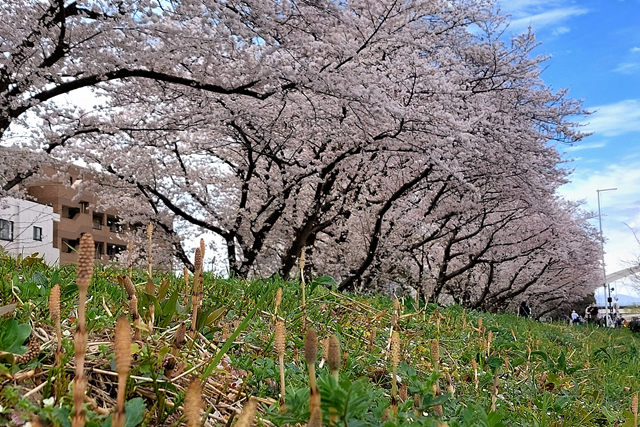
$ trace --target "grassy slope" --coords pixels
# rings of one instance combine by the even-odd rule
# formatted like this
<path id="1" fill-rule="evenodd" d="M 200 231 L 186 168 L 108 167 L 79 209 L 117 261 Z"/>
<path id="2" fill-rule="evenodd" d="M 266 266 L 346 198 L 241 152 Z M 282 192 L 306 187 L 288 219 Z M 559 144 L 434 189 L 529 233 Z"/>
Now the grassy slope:
<path id="1" fill-rule="evenodd" d="M 322 287 L 307 286 L 307 318 L 321 340 L 335 333 L 340 339 L 345 358 L 339 387 L 328 378 L 326 366 L 319 370 L 324 409 L 331 405 L 340 408 L 341 425 L 403 425 L 434 425 L 445 421 L 451 426 L 483 425 L 544 426 L 595 426 L 634 425 L 629 405 L 638 388 L 639 339 L 627 330 L 611 330 L 532 322 L 509 314 L 497 315 L 466 311 L 456 306 L 440 308 L 433 305 L 416 307 L 413 301 L 404 301 L 398 327 L 401 343 L 400 377 L 409 385 L 409 397 L 394 420 L 387 411 L 391 386 L 387 353 L 393 303 L 389 299 L 341 295 Z M 211 421 L 223 424 L 231 411 L 212 407 L 216 402 L 241 405 L 245 393 L 263 398 L 267 423 L 292 424 L 306 422 L 308 389 L 303 355 L 298 352 L 303 342 L 300 285 L 275 280 L 251 282 L 206 278 L 204 308 L 225 307 L 225 316 L 203 330 L 204 338 L 182 350 L 178 358 L 202 375 L 217 352 L 259 300 L 263 300 L 253 317 L 237 338 L 231 337 L 227 370 L 210 369 L 211 388 L 205 390 Z M 66 425 L 65 417 L 73 402 L 64 386 L 71 379 L 72 341 L 67 337 L 67 374 L 52 366 L 52 350 L 46 346 L 37 359 L 23 366 L 0 365 L 0 426 L 14 417 L 30 418 L 34 412 L 53 425 Z M 180 381 L 167 382 L 161 373 L 164 353 L 168 352 L 175 326 L 189 316 L 179 308 L 171 312 L 167 328 L 160 328 L 143 343 L 139 343 L 132 374 L 143 379 L 130 380 L 127 398 L 138 408 L 145 425 L 179 425 L 184 387 Z M 61 283 L 64 329 L 72 330 L 71 318 L 77 298 L 73 268 L 47 269 L 36 261 L 4 260 L 0 265 L 0 306 L 15 301 L 11 287 L 22 302 L 12 316 L 20 322 L 52 332 L 47 306 L 48 291 L 54 283 Z M 88 318 L 89 342 L 108 342 L 116 316 L 127 312 L 126 293 L 116 284 L 118 271 L 97 271 L 89 291 Z M 276 404 L 265 408 L 278 397 L 279 377 L 272 333 L 275 294 L 278 287 L 283 287 L 283 301 L 278 313 L 287 321 L 287 413 L 280 416 Z M 439 343 L 441 378 L 436 382 L 444 394 L 448 389 L 447 375 L 451 377 L 455 393 L 441 403 L 442 419 L 436 407 L 426 407 L 415 414 L 412 395 L 421 393 L 424 407 L 432 397 L 435 367 L 431 355 L 433 339 Z M 90 347 L 88 366 L 112 371 L 110 348 L 103 344 Z M 89 425 L 105 425 L 106 414 L 90 405 Z M 496 411 L 488 416 L 494 375 L 499 381 Z M 54 378 L 58 388 L 48 385 L 24 400 L 20 397 L 46 379 Z M 172 279 L 168 297 L 175 291 L 182 302 L 183 280 Z M 93 375 L 94 387 L 110 388 L 106 376 Z M 110 399 L 90 392 L 97 406 L 110 407 Z M 22 374 L 40 366 L 43 375 L 17 380 Z M 47 406 L 42 400 L 55 395 L 57 405 Z M 145 282 L 143 274 L 134 272 L 134 283 Z M 478 368 L 478 389 L 475 383 L 474 360 Z M 377 335 L 371 347 L 370 340 L 374 327 Z M 143 318 L 145 300 L 140 299 Z M 229 397 L 236 386 L 235 398 Z M 160 301 L 159 309 L 168 306 Z M 216 388 L 225 390 L 216 395 Z"/>

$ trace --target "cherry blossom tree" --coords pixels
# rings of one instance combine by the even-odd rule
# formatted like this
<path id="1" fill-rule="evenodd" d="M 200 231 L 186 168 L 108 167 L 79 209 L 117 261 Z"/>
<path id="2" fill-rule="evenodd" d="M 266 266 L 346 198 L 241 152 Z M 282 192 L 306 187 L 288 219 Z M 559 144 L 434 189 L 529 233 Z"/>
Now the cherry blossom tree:
<path id="1" fill-rule="evenodd" d="M 180 220 L 224 238 L 230 271 L 240 276 L 295 275 L 298 259 L 304 247 L 311 270 L 336 276 L 342 289 L 371 288 L 376 282 L 406 278 L 433 301 L 448 293 L 464 305 L 487 309 L 505 309 L 534 292 L 580 294 L 593 290 L 589 271 L 597 267 L 597 243 L 572 206 L 556 198 L 555 190 L 568 179 L 552 143 L 577 143 L 583 136 L 570 118 L 584 113 L 579 103 L 545 86 L 540 75 L 543 58 L 532 55 L 536 40 L 531 32 L 504 42 L 505 21 L 486 0 L 379 0 L 276 2 L 256 0 L 108 1 L 0 0 L 0 136 L 11 142 L 18 127 L 31 130 L 25 145 L 33 159 L 4 173 L 3 190 L 9 191 L 38 172 L 33 162 L 81 161 L 102 174 L 103 200 L 116 206 L 128 220 L 152 220 L 171 237 L 177 257 L 188 262 L 173 224 Z M 60 96 L 85 88 L 100 98 L 91 109 L 60 103 Z"/>

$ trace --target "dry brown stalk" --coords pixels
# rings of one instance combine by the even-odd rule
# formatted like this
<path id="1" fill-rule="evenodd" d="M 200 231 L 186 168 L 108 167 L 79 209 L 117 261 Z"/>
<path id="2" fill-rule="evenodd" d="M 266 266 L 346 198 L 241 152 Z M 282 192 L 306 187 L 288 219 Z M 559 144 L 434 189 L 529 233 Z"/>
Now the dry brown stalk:
<path id="1" fill-rule="evenodd" d="M 369 340 L 369 346 L 368 350 L 371 351 L 373 350 L 374 342 L 375 344 L 376 335 L 377 331 L 375 326 L 371 330 Z"/>
<path id="2" fill-rule="evenodd" d="M 129 310 L 134 328 L 134 339 L 137 341 L 142 341 L 141 328 L 142 330 L 141 320 L 138 311 L 138 297 L 134 294 L 131 298 L 129 302 Z"/>
<path id="3" fill-rule="evenodd" d="M 441 320 L 445 318 L 440 312 L 436 309 L 432 315 L 430 319 L 430 320 L 435 319 L 437 332 L 440 333 L 441 324 Z"/>
<path id="4" fill-rule="evenodd" d="M 493 334 L 491 330 L 488 332 L 487 343 L 486 341 L 487 352 L 487 356 L 491 355 L 490 354 L 490 349 L 493 337 Z"/>
<path id="5" fill-rule="evenodd" d="M 203 257 L 202 250 L 199 246 L 195 251 L 194 266 L 194 274 L 203 272 L 202 271 L 203 265 Z"/>
<path id="6" fill-rule="evenodd" d="M 118 375 L 118 387 L 116 407 L 112 423 L 112 427 L 124 427 L 125 423 L 125 412 L 124 405 L 125 401 L 126 385 L 131 363 L 131 331 L 128 319 L 124 316 L 120 316 L 116 322 L 114 346 L 115 356 L 116 371 Z"/>
<path id="7" fill-rule="evenodd" d="M 202 386 L 199 378 L 195 377 L 191 381 L 187 389 L 184 404 L 184 414 L 188 427 L 199 427 L 202 419 L 201 412 L 203 408 L 202 393 Z"/>
<path id="8" fill-rule="evenodd" d="M 285 342 L 285 337 L 286 333 L 284 321 L 277 321 L 275 329 L 275 347 L 279 357 L 280 375 L 281 395 L 280 399 L 280 403 L 281 413 L 284 409 L 285 395 L 285 369 L 284 364 Z"/>
<path id="9" fill-rule="evenodd" d="M 153 224 L 149 223 L 146 230 L 149 242 L 148 243 L 148 255 L 147 259 L 148 263 L 148 277 L 152 279 L 152 258 L 153 238 L 152 240 L 153 232 Z"/>
<path id="10" fill-rule="evenodd" d="M 119 280 L 121 278 L 122 282 L 121 282 L 125 289 L 129 297 L 130 298 L 136 295 L 136 290 L 134 285 L 130 277 L 128 276 L 118 276 Z"/>
<path id="11" fill-rule="evenodd" d="M 329 343 L 330 339 L 327 337 L 321 341 L 322 349 L 323 347 L 323 352 L 321 358 L 320 366 L 321 368 L 328 359 Z"/>
<path id="12" fill-rule="evenodd" d="M 27 352 L 21 355 L 14 357 L 14 363 L 17 365 L 21 365 L 26 364 L 33 360 L 40 352 L 40 345 L 38 341 L 35 337 L 29 337 L 27 343 L 28 347 Z M 20 376 L 16 374 L 12 377 L 16 381 L 20 381 L 26 379 L 24 378 L 20 379 Z M 31 372 L 36 372 L 32 370 Z"/>
<path id="13" fill-rule="evenodd" d="M 408 387 L 406 383 L 402 383 L 400 387 L 399 386 L 399 391 L 398 396 L 399 394 L 399 400 L 404 403 L 407 400 L 408 396 Z"/>
<path id="14" fill-rule="evenodd" d="M 175 357 L 179 351 L 186 342 L 186 327 L 184 323 L 181 323 L 178 327 L 175 334 L 174 339 L 172 353 Z"/>
<path id="15" fill-rule="evenodd" d="M 416 417 L 417 417 L 421 416 L 422 396 L 419 394 L 414 394 L 414 413 Z"/>
<path id="16" fill-rule="evenodd" d="M 472 367 L 474 371 L 474 381 L 476 393 L 478 390 L 479 383 L 478 372 L 478 367 L 476 362 L 475 359 L 472 359 L 471 361 Z"/>
<path id="17" fill-rule="evenodd" d="M 199 283 L 198 292 L 199 300 L 199 304 L 202 304 L 203 296 L 204 298 L 203 285 L 204 279 L 203 274 L 204 268 L 205 246 L 205 241 L 201 237 L 200 242 L 200 250 L 201 256 L 199 280 L 198 285 Z"/>
<path id="18" fill-rule="evenodd" d="M 90 284 L 93 272 L 95 247 L 93 239 L 91 234 L 87 233 L 82 236 L 80 241 L 77 268 L 76 281 L 79 291 L 79 297 L 77 321 L 77 326 L 75 334 L 75 358 L 76 370 L 73 388 L 74 407 L 74 411 L 72 419 L 72 427 L 83 427 L 85 424 L 85 415 L 82 408 L 86 382 L 84 375 L 84 365 L 88 338 L 86 328 L 86 303 L 87 291 Z"/>
<path id="19" fill-rule="evenodd" d="M 392 373 L 392 382 L 391 401 L 390 405 L 393 416 L 396 417 L 398 412 L 397 389 L 397 368 L 399 363 L 400 353 L 400 342 L 399 333 L 396 331 L 394 331 L 391 338 L 391 351 Z"/>
<path id="20" fill-rule="evenodd" d="M 494 374 L 492 387 L 491 402 L 491 412 L 495 412 L 496 410 L 496 406 L 498 390 L 499 380 L 498 372 L 496 371 Z"/>
<path id="21" fill-rule="evenodd" d="M 128 244 L 127 245 L 128 257 L 127 261 L 129 270 L 129 276 L 132 276 L 133 256 L 133 252 L 134 244 L 133 240 L 129 240 Z"/>
<path id="22" fill-rule="evenodd" d="M 308 425 L 307 423 L 307 427 L 321 427 L 322 425 L 322 413 L 320 409 L 317 409 L 312 412 L 310 412 L 310 419 Z"/>
<path id="23" fill-rule="evenodd" d="M 441 405 L 437 405 L 433 406 L 433 408 L 434 412 L 440 417 L 444 416 L 443 415 L 442 405 L 441 407 Z"/>
<path id="24" fill-rule="evenodd" d="M 391 318 L 391 324 L 392 330 L 397 328 L 398 326 L 398 321 L 400 313 L 400 306 L 399 301 L 397 297 L 394 297 L 393 306 L 393 312 Z"/>
<path id="25" fill-rule="evenodd" d="M 478 331 L 479 335 L 482 335 L 483 331 L 483 327 L 482 329 L 483 322 L 482 317 L 479 317 L 478 320 Z"/>
<path id="26" fill-rule="evenodd" d="M 638 393 L 634 393 L 631 404 L 631 411 L 634 417 L 634 427 L 638 427 Z"/>
<path id="27" fill-rule="evenodd" d="M 431 357 L 433 366 L 435 371 L 439 371 L 439 362 L 440 358 L 439 341 L 436 339 L 432 339 L 431 344 Z"/>
<path id="28" fill-rule="evenodd" d="M 450 394 L 453 396 L 455 393 L 455 389 L 451 375 L 447 372 L 445 372 L 445 377 L 447 382 L 448 392 Z"/>
<path id="29" fill-rule="evenodd" d="M 192 290 L 192 317 L 191 330 L 195 340 L 197 325 L 197 315 L 199 303 L 199 288 L 201 277 L 202 272 L 203 260 L 201 248 L 196 248 L 195 252 L 194 273 L 193 283 Z"/>
<path id="30" fill-rule="evenodd" d="M 330 335 L 327 356 L 327 361 L 329 365 L 331 375 L 335 378 L 336 382 L 338 382 L 339 376 L 339 371 L 341 363 L 341 359 L 340 344 L 337 337 L 334 335 Z"/>
<path id="31" fill-rule="evenodd" d="M 307 366 L 309 374 L 309 383 L 312 390 L 316 388 L 316 377 L 315 364 L 317 357 L 318 349 L 318 345 L 317 334 L 315 329 L 309 328 L 307 333 L 304 346 L 305 352 L 305 359 Z"/>
<path id="32" fill-rule="evenodd" d="M 251 397 L 243 407 L 242 411 L 238 417 L 235 427 L 249 427 L 255 418 L 257 410 L 257 400 Z"/>
<path id="33" fill-rule="evenodd" d="M 547 372 L 543 372 L 539 378 L 538 382 L 539 382 L 540 387 L 544 387 L 546 383 L 547 376 Z"/>
<path id="34" fill-rule="evenodd" d="M 313 329 L 308 329 L 305 341 L 305 360 L 308 368 L 310 389 L 309 404 L 310 416 L 309 425 L 317 425 L 321 425 L 322 414 L 321 411 L 321 396 L 317 387 L 316 378 L 315 363 L 317 358 L 318 348 L 317 332 Z M 318 417 L 320 424 L 318 424 Z"/>
<path id="35" fill-rule="evenodd" d="M 335 335 L 331 335 L 329 338 L 327 361 L 329 365 L 330 373 L 338 384 L 339 381 L 339 372 L 342 358 L 340 350 L 340 344 L 338 339 Z M 336 425 L 338 418 L 338 414 L 337 409 L 332 407 L 330 410 L 330 419 L 331 425 Z"/>
<path id="36" fill-rule="evenodd" d="M 56 365 L 59 365 L 61 360 L 62 346 L 61 329 L 60 306 L 60 288 L 57 283 L 51 290 L 49 298 L 49 306 L 50 316 L 56 327 L 57 346 L 56 348 L 55 361 Z"/>
<path id="37" fill-rule="evenodd" d="M 275 298 L 275 302 L 274 317 L 273 315 L 274 323 L 276 318 L 277 320 L 277 313 L 282 300 L 282 288 L 278 288 Z"/>
<path id="38" fill-rule="evenodd" d="M 304 334 L 306 330 L 306 309 L 305 288 L 306 286 L 304 276 L 305 254 L 305 248 L 303 247 L 301 251 L 300 259 L 299 264 L 301 279 L 302 303 L 302 333 Z"/>
<path id="39" fill-rule="evenodd" d="M 189 291 L 189 277 L 190 277 L 188 268 L 184 266 L 183 271 L 183 276 L 185 284 L 185 292 L 184 303 L 186 304 L 188 299 Z"/>
<path id="40" fill-rule="evenodd" d="M 152 302 L 150 302 L 148 307 L 150 316 L 148 324 L 149 332 L 150 336 L 153 333 L 155 318 L 155 304 Z M 145 285 L 145 292 L 149 295 L 156 297 L 155 286 L 151 277 L 149 277 Z"/>
<path id="41" fill-rule="evenodd" d="M 437 397 L 441 395 L 441 391 L 439 383 L 439 381 L 437 381 L 433 384 L 432 388 L 432 392 L 434 397 Z M 438 414 L 438 416 L 442 417 L 443 413 L 441 405 L 436 405 L 433 407 L 434 411 Z"/>

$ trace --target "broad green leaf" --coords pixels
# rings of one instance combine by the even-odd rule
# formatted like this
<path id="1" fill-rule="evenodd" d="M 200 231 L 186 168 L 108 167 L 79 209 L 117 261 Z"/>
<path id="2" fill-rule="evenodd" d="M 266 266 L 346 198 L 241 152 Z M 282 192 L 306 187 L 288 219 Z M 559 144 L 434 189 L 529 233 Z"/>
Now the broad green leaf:
<path id="1" fill-rule="evenodd" d="M 24 354 L 27 350 L 25 346 L 22 345 L 29 336 L 31 332 L 31 326 L 28 324 L 19 324 L 15 319 L 11 318 L 2 323 L 0 327 L 0 350 L 15 354 Z"/>
<path id="2" fill-rule="evenodd" d="M 65 427 L 71 427 L 70 412 L 69 408 L 65 407 L 55 406 L 52 411 L 52 417 L 54 422 L 58 425 Z"/>
<path id="3" fill-rule="evenodd" d="M 226 305 L 215 310 L 208 316 L 206 321 L 206 325 L 209 326 L 214 323 L 221 318 L 228 309 Z"/>
<path id="4" fill-rule="evenodd" d="M 139 425 L 143 420 L 145 411 L 146 411 L 146 406 L 143 399 L 139 397 L 131 399 L 125 403 L 125 427 L 135 427 Z"/>
<path id="5" fill-rule="evenodd" d="M 504 363 L 503 359 L 499 357 L 495 356 L 488 357 L 486 362 L 489 367 L 494 371 L 500 368 Z"/>
<path id="6" fill-rule="evenodd" d="M 164 278 L 161 283 L 160 286 L 158 294 L 158 300 L 161 301 L 165 298 L 168 292 L 170 286 L 170 282 L 168 279 Z"/>

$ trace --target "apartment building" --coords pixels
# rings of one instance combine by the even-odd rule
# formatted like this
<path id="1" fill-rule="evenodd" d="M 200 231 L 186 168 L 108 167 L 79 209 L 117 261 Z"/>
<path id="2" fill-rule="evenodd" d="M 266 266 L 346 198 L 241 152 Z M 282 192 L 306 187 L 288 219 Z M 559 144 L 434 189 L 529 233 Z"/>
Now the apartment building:
<path id="1" fill-rule="evenodd" d="M 14 256 L 21 255 L 26 257 L 36 253 L 43 258 L 46 263 L 52 265 L 57 265 L 60 257 L 60 251 L 54 247 L 54 230 L 61 216 L 54 212 L 52 208 L 32 201 L 6 197 L 0 201 L 0 246 L 8 253 Z"/>
<path id="2" fill-rule="evenodd" d="M 78 167 L 72 166 L 66 175 L 57 175 L 53 169 L 45 170 L 50 179 L 37 182 L 27 187 L 27 192 L 37 203 L 51 207 L 53 212 L 59 216 L 59 221 L 53 223 L 52 241 L 53 245 L 59 252 L 59 264 L 64 265 L 77 262 L 77 250 L 81 236 L 85 233 L 92 233 L 95 244 L 95 258 L 105 265 L 118 254 L 126 249 L 127 242 L 123 238 L 123 229 L 116 210 L 99 210 L 96 206 L 97 198 L 90 194 L 83 194 L 79 196 L 78 187 L 81 182 L 94 179 L 91 173 Z"/>

